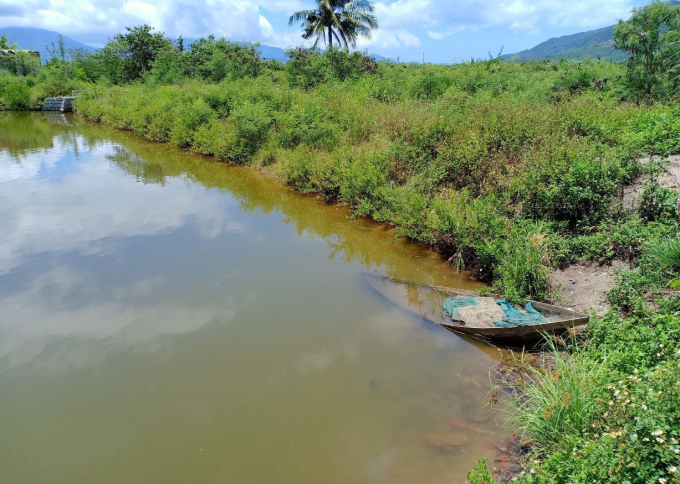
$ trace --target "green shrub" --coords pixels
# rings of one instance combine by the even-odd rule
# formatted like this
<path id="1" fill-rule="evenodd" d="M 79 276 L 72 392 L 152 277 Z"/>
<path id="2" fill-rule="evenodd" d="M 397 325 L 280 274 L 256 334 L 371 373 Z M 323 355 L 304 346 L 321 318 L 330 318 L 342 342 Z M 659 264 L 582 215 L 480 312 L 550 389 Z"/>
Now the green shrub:
<path id="1" fill-rule="evenodd" d="M 237 161 L 244 162 L 248 161 L 265 141 L 267 137 L 272 120 L 269 114 L 269 111 L 265 105 L 253 103 L 245 103 L 235 108 L 231 114 L 231 118 L 236 126 L 239 143 L 239 153 L 236 158 Z"/>
<path id="2" fill-rule="evenodd" d="M 497 284 L 501 292 L 509 301 L 524 302 L 528 299 L 551 300 L 550 281 L 550 262 L 548 258 L 548 237 L 544 232 L 542 226 L 530 224 L 523 225 L 517 224 L 504 242 L 498 255 L 495 269 Z"/>
<path id="3" fill-rule="evenodd" d="M 567 221 L 572 228 L 579 226 L 591 226 L 600 222 L 608 215 L 611 202 L 622 186 L 627 177 L 627 170 L 617 163 L 607 163 L 600 160 L 577 160 L 561 178 L 553 180 L 548 191 L 543 193 L 542 205 L 546 207 L 552 219 L 559 221 Z"/>
<path id="4" fill-rule="evenodd" d="M 672 482 L 677 476 L 680 450 L 680 330 L 679 301 L 667 300 L 660 303 L 657 315 L 646 312 L 626 319 L 615 313 L 610 313 L 602 319 L 592 318 L 589 329 L 581 336 L 586 348 L 576 356 L 586 365 L 597 365 L 599 373 L 608 375 L 609 384 L 592 395 L 596 402 L 595 410 L 584 424 L 580 434 L 566 433 L 563 439 L 550 441 L 547 447 L 535 449 L 538 465 L 533 464 L 533 473 L 523 475 L 520 481 L 525 483 L 546 482 L 550 483 L 623 482 L 635 483 Z M 538 404 L 543 395 L 533 402 Z"/>
<path id="5" fill-rule="evenodd" d="M 29 89 L 24 83 L 15 83 L 7 86 L 4 91 L 4 98 L 10 110 L 28 110 L 30 107 L 30 98 L 31 94 Z"/>
<path id="6" fill-rule="evenodd" d="M 651 155 L 659 155 L 664 156 L 680 152 L 680 114 L 676 108 L 660 107 L 656 107 L 648 112 L 642 112 L 635 117 L 630 124 L 627 130 L 626 136 L 630 143 L 636 148 Z"/>
<path id="7" fill-rule="evenodd" d="M 190 104 L 184 104 L 177 107 L 174 112 L 175 118 L 174 124 L 171 132 L 170 139 L 180 147 L 185 148 L 192 146 L 194 132 L 199 126 L 208 122 L 214 118 L 215 114 L 205 102 L 202 98 L 198 98 Z"/>
<path id="8" fill-rule="evenodd" d="M 288 75 L 289 81 L 292 86 L 308 89 L 329 81 L 342 81 L 368 74 L 375 74 L 378 67 L 376 61 L 371 57 L 358 52 L 351 53 L 335 48 L 329 48 L 323 53 L 303 48 L 294 48 L 286 51 L 286 55 L 291 59 L 286 63 L 285 70 Z"/>
<path id="9" fill-rule="evenodd" d="M 477 461 L 475 467 L 468 472 L 467 477 L 468 481 L 472 484 L 496 484 L 495 480 L 489 471 L 486 457 L 484 459 Z"/>
<path id="10" fill-rule="evenodd" d="M 678 218 L 677 209 L 678 194 L 676 190 L 671 189 L 661 186 L 657 181 L 644 186 L 639 198 L 637 208 L 640 217 L 648 221 L 676 220 Z"/>

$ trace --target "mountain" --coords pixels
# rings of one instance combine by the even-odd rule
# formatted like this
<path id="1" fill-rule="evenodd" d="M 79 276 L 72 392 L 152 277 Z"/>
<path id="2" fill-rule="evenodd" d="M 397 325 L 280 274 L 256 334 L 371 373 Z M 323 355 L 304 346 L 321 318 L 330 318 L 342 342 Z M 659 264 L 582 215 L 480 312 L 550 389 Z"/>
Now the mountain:
<path id="1" fill-rule="evenodd" d="M 603 28 L 550 39 L 532 48 L 518 53 L 501 56 L 502 60 L 509 60 L 513 58 L 520 60 L 545 60 L 558 61 L 563 58 L 568 59 L 581 60 L 589 57 L 623 63 L 627 61 L 629 54 L 615 48 L 613 41 L 613 31 L 614 25 Z M 680 5 L 680 0 L 670 0 L 669 4 L 675 6 Z"/>
<path id="2" fill-rule="evenodd" d="M 287 62 L 288 58 L 285 54 L 284 49 L 276 47 L 267 46 L 267 45 L 262 44 L 257 48 L 260 52 L 263 59 L 274 60 L 272 59 L 278 60 L 282 62 Z"/>
<path id="3" fill-rule="evenodd" d="M 617 62 L 625 62 L 628 58 L 628 53 L 615 49 L 613 39 L 613 25 L 599 29 L 550 39 L 532 48 L 518 53 L 501 56 L 504 60 L 516 59 L 521 60 L 545 60 L 558 61 L 562 58 L 580 60 L 590 57 Z"/>
<path id="4" fill-rule="evenodd" d="M 52 57 L 48 50 L 52 48 L 52 44 L 58 47 L 59 36 L 58 32 L 41 29 L 24 27 L 8 27 L 6 28 L 0 28 L 0 37 L 4 34 L 8 37 L 10 44 L 16 43 L 19 49 L 35 50 L 40 52 L 43 63 Z M 67 53 L 72 49 L 81 49 L 86 52 L 95 52 L 97 49 L 62 35 Z"/>
<path id="5" fill-rule="evenodd" d="M 533 59 L 558 61 L 563 58 L 580 60 L 589 57 L 595 58 L 599 57 L 603 59 L 618 62 L 624 62 L 629 55 L 622 51 L 615 49 L 613 41 L 613 25 L 603 28 L 564 36 L 547 40 L 530 49 L 514 54 L 502 56 L 505 60 L 515 57 L 519 60 L 529 60 Z"/>

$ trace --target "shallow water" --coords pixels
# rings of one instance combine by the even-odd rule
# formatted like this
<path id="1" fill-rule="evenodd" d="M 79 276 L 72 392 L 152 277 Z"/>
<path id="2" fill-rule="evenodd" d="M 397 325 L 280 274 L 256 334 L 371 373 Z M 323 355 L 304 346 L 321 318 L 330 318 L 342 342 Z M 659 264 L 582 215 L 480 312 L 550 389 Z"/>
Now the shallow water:
<path id="1" fill-rule="evenodd" d="M 395 239 L 392 230 L 361 220 L 350 220 L 347 210 L 304 197 L 250 169 L 232 167 L 81 121 L 69 115 L 0 114 L 0 481 L 15 483 L 269 483 L 414 483 L 462 482 L 476 459 L 495 455 L 488 447 L 502 438 L 498 421 L 480 409 L 487 398 L 492 357 L 471 343 L 385 300 L 362 279 L 363 270 L 428 284 L 471 287 L 466 275 L 454 272 L 435 254 L 418 245 Z M 466 443 L 453 447 L 436 446 L 440 436 Z"/>

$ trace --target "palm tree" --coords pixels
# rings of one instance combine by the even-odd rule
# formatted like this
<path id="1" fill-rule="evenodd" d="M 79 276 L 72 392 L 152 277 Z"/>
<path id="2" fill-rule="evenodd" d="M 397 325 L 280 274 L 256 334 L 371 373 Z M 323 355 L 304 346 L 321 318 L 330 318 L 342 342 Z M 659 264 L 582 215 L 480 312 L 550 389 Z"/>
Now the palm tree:
<path id="1" fill-rule="evenodd" d="M 367 0 L 318 0 L 317 10 L 304 10 L 294 13 L 289 20 L 289 26 L 301 22 L 303 29 L 302 37 L 306 40 L 316 36 L 313 48 L 318 45 L 319 40 L 323 39 L 332 48 L 334 38 L 347 49 L 350 45 L 355 48 L 359 35 L 371 39 L 371 30 L 378 28 L 378 23 L 374 13 L 374 6 Z"/>

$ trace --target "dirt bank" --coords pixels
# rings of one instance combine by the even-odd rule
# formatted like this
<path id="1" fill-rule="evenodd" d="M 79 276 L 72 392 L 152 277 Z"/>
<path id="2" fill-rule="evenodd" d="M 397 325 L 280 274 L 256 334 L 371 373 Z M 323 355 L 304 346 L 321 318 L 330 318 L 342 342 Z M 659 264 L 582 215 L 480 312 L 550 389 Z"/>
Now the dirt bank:
<path id="1" fill-rule="evenodd" d="M 604 314 L 609 308 L 606 295 L 614 282 L 617 270 L 628 267 L 628 264 L 620 261 L 614 261 L 611 265 L 600 266 L 596 264 L 588 264 L 584 263 L 571 266 L 563 270 L 556 270 L 552 276 L 552 285 L 560 296 L 559 305 L 580 311 L 593 310 L 599 315 Z"/>

